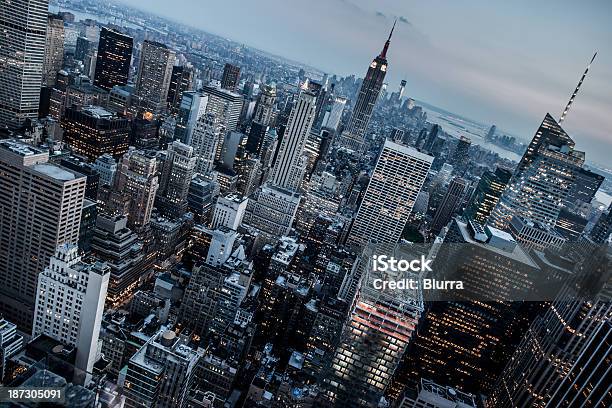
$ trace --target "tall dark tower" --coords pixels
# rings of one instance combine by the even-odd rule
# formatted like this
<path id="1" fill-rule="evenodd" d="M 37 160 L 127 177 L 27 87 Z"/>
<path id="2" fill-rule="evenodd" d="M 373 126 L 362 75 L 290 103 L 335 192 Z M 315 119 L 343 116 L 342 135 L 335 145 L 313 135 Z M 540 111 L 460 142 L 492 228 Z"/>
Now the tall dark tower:
<path id="1" fill-rule="evenodd" d="M 380 54 L 374 58 L 369 67 L 359 92 L 348 127 L 342 136 L 341 143 L 342 147 L 346 147 L 356 151 L 361 151 L 363 144 L 366 131 L 375 105 L 378 99 L 383 84 L 387 69 L 387 53 L 395 25 L 395 22 L 386 42 Z"/>
<path id="2" fill-rule="evenodd" d="M 133 38 L 119 32 L 105 28 L 101 28 L 94 80 L 94 85 L 104 89 L 109 90 L 116 85 L 127 85 L 133 47 Z"/>

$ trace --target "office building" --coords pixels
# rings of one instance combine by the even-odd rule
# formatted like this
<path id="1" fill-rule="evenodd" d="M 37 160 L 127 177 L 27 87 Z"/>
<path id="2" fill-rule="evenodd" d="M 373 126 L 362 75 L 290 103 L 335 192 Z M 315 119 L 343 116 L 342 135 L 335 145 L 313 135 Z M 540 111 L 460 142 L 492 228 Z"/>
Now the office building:
<path id="1" fill-rule="evenodd" d="M 461 136 L 453 153 L 451 157 L 451 163 L 453 166 L 455 171 L 457 175 L 463 176 L 469 164 L 469 149 L 471 145 L 471 140 L 465 136 Z"/>
<path id="2" fill-rule="evenodd" d="M 466 193 L 468 186 L 467 181 L 459 177 L 455 177 L 449 184 L 447 191 L 432 220 L 431 231 L 437 234 L 446 226 L 456 212 L 460 210 L 460 206 Z"/>
<path id="3" fill-rule="evenodd" d="M 125 406 L 131 408 L 172 408 L 185 406 L 191 385 L 195 379 L 194 374 L 197 365 L 205 352 L 201 349 L 195 350 L 187 344 L 187 339 L 177 336 L 175 332 L 163 328 L 153 336 L 129 359 L 124 386 L 126 397 Z"/>
<path id="4" fill-rule="evenodd" d="M 477 397 L 448 386 L 444 386 L 427 379 L 421 379 L 414 388 L 412 387 L 407 388 L 400 398 L 397 408 L 477 408 Z"/>
<path id="5" fill-rule="evenodd" d="M 94 85 L 109 91 L 115 86 L 123 86 L 127 85 L 128 81 L 133 49 L 133 38 L 129 36 L 109 28 L 103 27 L 100 32 L 100 38 L 98 46 L 97 55 L 95 66 Z"/>
<path id="6" fill-rule="evenodd" d="M 149 223 L 156 193 L 159 187 L 157 171 L 157 162 L 154 156 L 130 147 L 128 152 L 123 155 L 119 164 L 118 172 L 116 179 L 115 190 L 122 192 L 127 194 L 130 200 L 128 218 L 128 225 L 138 231 Z"/>
<path id="7" fill-rule="evenodd" d="M 173 217 L 179 217 L 187 211 L 187 198 L 192 177 L 196 164 L 196 158 L 193 153 L 193 148 L 178 141 L 175 141 L 168 146 L 160 173 L 159 188 L 157 192 L 158 198 L 158 209 L 163 213 Z"/>
<path id="8" fill-rule="evenodd" d="M 159 113 L 167 108 L 167 101 L 176 54 L 164 44 L 157 42 L 145 40 L 142 46 L 137 79 L 134 96 L 138 99 L 139 107 L 154 113 Z"/>
<path id="9" fill-rule="evenodd" d="M 575 178 L 575 174 L 581 170 L 585 160 L 585 153 L 574 149 L 574 142 L 553 118 L 547 114 L 528 147 L 513 175 L 512 179 L 497 205 L 490 220 L 493 226 L 505 229 L 514 215 L 554 228 L 561 207 L 572 188 Z"/>
<path id="10" fill-rule="evenodd" d="M 23 346 L 23 337 L 17 333 L 17 326 L 13 323 L 0 316 L 0 378 L 5 378 L 7 363 L 11 357 L 19 352 Z"/>
<path id="11" fill-rule="evenodd" d="M 99 106 L 88 105 L 83 107 L 73 106 L 66 109 L 62 121 L 64 132 L 63 141 L 71 148 L 73 152 L 84 156 L 92 163 L 105 154 L 109 154 L 117 159 L 127 152 L 129 146 L 130 124 L 128 119 L 119 116 Z"/>
<path id="12" fill-rule="evenodd" d="M 337 407 L 353 407 L 357 406 L 376 407 L 390 384 L 399 363 L 414 334 L 418 322 L 423 311 L 423 302 L 421 289 L 374 289 L 374 279 L 392 280 L 391 272 L 374 271 L 371 266 L 371 257 L 367 256 L 364 276 L 360 281 L 360 288 L 352 304 L 351 311 L 344 325 L 340 339 L 332 358 L 328 374 L 324 375 L 325 400 Z M 396 248 L 391 254 L 399 259 L 404 256 L 402 248 Z"/>
<path id="13" fill-rule="evenodd" d="M 394 25 L 384 46 L 381 52 L 371 63 L 360 88 L 354 108 L 348 124 L 340 139 L 340 145 L 357 152 L 362 151 L 367 129 L 374 107 L 378 100 L 382 88 L 388 65 L 387 60 L 387 54 L 395 25 Z"/>
<path id="14" fill-rule="evenodd" d="M 98 358 L 98 341 L 110 273 L 110 269 L 106 264 L 98 262 L 90 263 L 82 261 L 76 245 L 68 244 L 63 244 L 58 247 L 47 268 L 39 274 L 34 320 L 34 325 L 32 331 L 34 337 L 44 334 L 57 340 L 66 345 L 76 347 L 77 351 L 75 365 L 78 369 L 91 373 L 94 365 Z"/>
<path id="15" fill-rule="evenodd" d="M 227 63 L 226 63 L 224 67 L 221 82 L 221 87 L 230 91 L 235 92 L 239 81 L 240 73 L 240 67 Z"/>
<path id="16" fill-rule="evenodd" d="M 338 131 L 339 127 L 341 123 L 342 116 L 348 99 L 341 97 L 335 97 L 332 104 L 330 111 L 326 113 L 322 123 L 322 127 L 329 129 L 335 132 Z"/>
<path id="17" fill-rule="evenodd" d="M 107 185 L 108 186 L 113 186 L 114 184 L 115 175 L 117 171 L 117 163 L 113 156 L 109 154 L 103 154 L 97 158 L 93 164 L 94 168 L 98 172 L 99 176 L 99 186 Z"/>
<path id="18" fill-rule="evenodd" d="M 212 230 L 222 226 L 235 230 L 241 225 L 247 207 L 248 199 L 235 194 L 230 194 L 218 198 L 213 214 L 211 225 Z"/>
<path id="19" fill-rule="evenodd" d="M 490 216 L 506 187 L 512 175 L 510 171 L 498 167 L 494 172 L 486 171 L 482 176 L 472 196 L 469 204 L 464 213 L 464 216 L 468 217 L 483 225 L 487 223 Z"/>
<path id="20" fill-rule="evenodd" d="M 269 126 L 273 123 L 274 113 L 274 108 L 276 103 L 277 93 L 276 87 L 273 85 L 269 85 L 265 84 L 260 87 L 260 91 L 255 108 L 253 116 L 253 122 L 256 122 L 263 126 Z"/>
<path id="21" fill-rule="evenodd" d="M 191 144 L 192 134 L 198 120 L 205 112 L 207 107 L 208 97 L 200 92 L 191 91 L 187 91 L 182 94 L 180 105 L 178 111 L 174 136 L 175 139 L 187 144 Z"/>
<path id="22" fill-rule="evenodd" d="M 49 163 L 49 153 L 15 140 L 1 140 L 0 145 L 0 280 L 4 283 L 0 289 L 0 313 L 9 320 L 17 324 L 21 330 L 27 331 L 31 330 L 38 274 L 44 270 L 59 244 L 77 244 L 79 237 L 79 229 L 86 184 L 86 177 L 56 165 Z"/>
<path id="23" fill-rule="evenodd" d="M 25 0 L 17 2 L 1 2 L 0 7 L 0 24 L 3 28 L 0 32 L 0 58 L 3 62 L 0 66 L 0 127 L 18 128 L 28 119 L 35 121 L 38 115 L 45 54 L 46 32 L 48 17 L 48 0 Z"/>
<path id="24" fill-rule="evenodd" d="M 194 154 L 196 158 L 196 163 L 195 172 L 203 175 L 207 175 L 213 170 L 215 162 L 215 157 L 220 139 L 225 132 L 222 124 L 214 113 L 204 113 L 197 121 L 193 130 L 190 144 L 193 148 Z"/>
<path id="25" fill-rule="evenodd" d="M 61 16 L 54 14 L 49 14 L 47 27 L 45 47 L 45 56 L 43 64 L 43 78 L 42 85 L 50 87 L 55 85 L 57 74 L 63 67 L 64 55 L 64 22 Z"/>
<path id="26" fill-rule="evenodd" d="M 295 192 L 299 190 L 304 174 L 304 162 L 303 155 L 308 135 L 309 135 L 314 121 L 316 94 L 310 91 L 306 83 L 302 88 L 297 101 L 291 111 L 272 172 L 270 179 L 271 184 L 275 186 L 286 190 Z"/>
<path id="27" fill-rule="evenodd" d="M 187 91 L 192 91 L 194 79 L 193 77 L 194 73 L 193 68 L 181 65 L 179 66 L 173 66 L 167 99 L 168 107 L 171 113 L 177 113 L 181 103 L 183 93 Z"/>
<path id="28" fill-rule="evenodd" d="M 225 133 L 235 131 L 238 125 L 244 101 L 243 96 L 229 90 L 208 85 L 203 87 L 202 92 L 208 98 L 205 113 L 213 113 L 224 127 L 224 131 L 219 134 L 219 139 L 216 147 L 215 160 L 220 162 L 221 158 Z"/>
<path id="29" fill-rule="evenodd" d="M 386 140 L 377 162 L 348 237 L 347 243 L 363 246 L 372 241 L 380 245 L 391 246 L 398 242 L 416 199 L 421 189 L 433 161 L 433 157 L 420 152 L 412 148 Z"/>
<path id="30" fill-rule="evenodd" d="M 134 232 L 127 227 L 127 217 L 123 215 L 114 215 L 98 214 L 96 221 L 96 225 L 92 235 L 91 250 L 93 254 L 110 268 L 110 280 L 108 286 L 108 292 L 105 303 L 111 307 L 116 307 L 126 302 L 131 296 L 140 283 L 144 270 L 144 264 L 143 243 Z"/>
<path id="31" fill-rule="evenodd" d="M 404 386 L 410 382 L 424 378 L 470 393 L 489 393 L 494 385 L 495 375 L 501 371 L 506 363 L 512 344 L 511 333 L 520 330 L 522 302 L 515 302 L 533 294 L 537 280 L 543 274 L 539 267 L 519 244 L 506 232 L 478 224 L 472 221 L 466 223 L 455 218 L 450 225 L 441 247 L 434 260 L 427 278 L 459 280 L 464 282 L 464 290 L 439 290 L 427 297 L 431 301 L 425 318 L 418 330 L 410 349 L 405 356 L 397 380 Z"/>
<path id="32" fill-rule="evenodd" d="M 487 401 L 488 405 L 503 408 L 521 406 L 538 407 L 603 407 L 610 401 L 609 361 L 612 332 L 610 321 L 612 306 L 609 294 L 602 293 L 592 300 L 586 301 L 570 287 L 566 287 L 558 296 L 531 325 L 505 367 Z"/>

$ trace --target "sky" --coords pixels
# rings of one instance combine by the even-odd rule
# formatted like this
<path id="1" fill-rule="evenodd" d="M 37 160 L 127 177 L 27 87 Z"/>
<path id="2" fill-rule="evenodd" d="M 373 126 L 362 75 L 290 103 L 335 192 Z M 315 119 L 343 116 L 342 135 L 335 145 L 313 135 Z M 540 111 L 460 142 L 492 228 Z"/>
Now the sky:
<path id="1" fill-rule="evenodd" d="M 394 20 L 398 20 L 388 55 L 389 69 L 386 81 L 391 92 L 398 88 L 401 79 L 407 79 L 406 95 L 486 124 L 495 124 L 500 128 L 527 140 L 531 138 L 547 112 L 558 118 L 595 50 L 598 55 L 581 90 L 563 124 L 564 129 L 575 139 L 577 149 L 586 151 L 587 159 L 612 168 L 612 10 L 612 2 L 605 0 L 576 1 L 572 0 L 517 0 L 509 2 L 500 0 L 311 0 L 307 1 L 281 0 L 146 0 L 146 10 L 262 50 L 309 65 L 329 73 L 363 76 L 371 59 L 380 52 Z M 143 0 L 121 0 L 132 6 L 143 9 Z"/>

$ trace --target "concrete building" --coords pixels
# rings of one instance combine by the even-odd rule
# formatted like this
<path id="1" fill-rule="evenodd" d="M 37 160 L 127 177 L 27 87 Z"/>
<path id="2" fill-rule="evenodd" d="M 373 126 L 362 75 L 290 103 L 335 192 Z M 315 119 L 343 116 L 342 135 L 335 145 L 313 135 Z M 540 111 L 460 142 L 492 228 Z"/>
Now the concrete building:
<path id="1" fill-rule="evenodd" d="M 32 333 L 34 337 L 44 334 L 77 349 L 75 366 L 79 369 L 91 373 L 94 365 L 98 358 L 98 342 L 104 305 L 110 274 L 110 269 L 106 264 L 98 262 L 88 263 L 82 261 L 76 245 L 65 244 L 58 246 L 55 254 L 51 259 L 49 267 L 39 274 L 34 321 Z"/>
<path id="2" fill-rule="evenodd" d="M 224 226 L 236 231 L 241 224 L 247 207 L 248 199 L 235 194 L 229 194 L 223 197 L 219 197 L 216 203 L 211 224 L 211 228 L 213 229 Z"/>
<path id="3" fill-rule="evenodd" d="M 153 41 L 145 40 L 142 46 L 138 74 L 138 78 L 135 89 L 135 95 L 139 100 L 139 106 L 154 113 L 159 113 L 167 108 L 167 100 L 176 53 L 163 44 Z"/>
<path id="4" fill-rule="evenodd" d="M 31 330 L 38 274 L 44 270 L 59 244 L 77 244 L 87 177 L 56 165 L 49 163 L 49 152 L 12 140 L 1 140 L 0 145 L 0 280 L 4 283 L 0 289 L 0 313 L 26 331 Z"/>
<path id="5" fill-rule="evenodd" d="M 55 85 L 57 73 L 62 69 L 64 58 L 64 22 L 61 16 L 54 14 L 49 14 L 47 27 L 45 47 L 45 56 L 43 64 L 43 86 L 51 86 Z"/>

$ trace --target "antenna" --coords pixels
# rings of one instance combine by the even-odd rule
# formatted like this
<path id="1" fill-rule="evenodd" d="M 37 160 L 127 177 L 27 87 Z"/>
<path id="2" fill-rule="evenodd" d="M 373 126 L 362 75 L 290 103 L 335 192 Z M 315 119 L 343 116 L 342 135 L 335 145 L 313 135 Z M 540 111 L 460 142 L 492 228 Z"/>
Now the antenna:
<path id="1" fill-rule="evenodd" d="M 597 52 L 596 51 L 590 62 L 586 68 L 572 95 L 569 100 L 558 122 L 559 124 L 563 122 L 576 96 L 589 70 L 591 65 L 593 62 L 597 54 Z"/>

